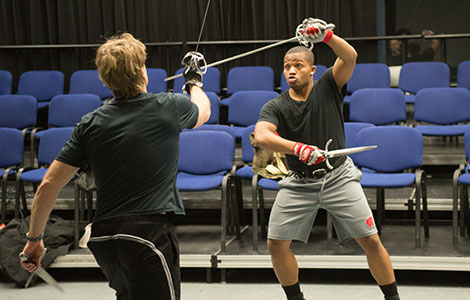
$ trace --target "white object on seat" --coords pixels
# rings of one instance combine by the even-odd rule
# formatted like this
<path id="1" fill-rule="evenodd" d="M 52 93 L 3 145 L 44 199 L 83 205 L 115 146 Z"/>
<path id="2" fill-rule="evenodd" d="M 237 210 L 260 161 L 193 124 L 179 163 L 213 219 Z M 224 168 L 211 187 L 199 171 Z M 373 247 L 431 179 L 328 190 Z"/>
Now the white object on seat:
<path id="1" fill-rule="evenodd" d="M 393 88 L 398 88 L 399 80 L 400 73 L 402 66 L 389 66 L 390 72 L 390 87 Z"/>

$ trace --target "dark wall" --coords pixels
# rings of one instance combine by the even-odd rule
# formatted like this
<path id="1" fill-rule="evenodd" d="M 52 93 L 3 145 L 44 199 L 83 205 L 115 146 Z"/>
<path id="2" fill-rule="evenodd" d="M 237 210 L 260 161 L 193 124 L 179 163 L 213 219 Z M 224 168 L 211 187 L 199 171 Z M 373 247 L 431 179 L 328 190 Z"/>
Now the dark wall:
<path id="1" fill-rule="evenodd" d="M 207 0 L 135 0 L 131 1 L 97 0 L 44 0 L 40 1 L 20 0 L 0 0 L 0 45 L 88 44 L 101 43 L 106 37 L 125 31 L 130 32 L 145 43 L 164 42 L 196 41 L 198 36 L 207 2 Z M 297 26 L 305 17 L 317 17 L 337 25 L 336 34 L 345 37 L 374 36 L 376 32 L 375 9 L 376 0 L 212 0 L 205 26 L 202 39 L 206 41 L 255 40 L 278 40 L 293 37 Z M 0 49 L 0 68 L 13 72 L 16 84 L 19 74 L 27 70 L 44 69 L 62 69 L 67 79 L 74 70 L 93 68 L 94 48 L 32 49 Z M 180 60 L 187 50 L 193 50 L 192 46 L 155 46 L 148 48 L 149 58 L 146 66 L 165 68 L 170 75 L 180 67 Z M 296 44 L 292 43 L 219 66 L 224 75 L 230 67 L 242 65 L 269 65 L 280 76 L 283 52 Z M 264 44 L 201 46 L 198 50 L 203 53 L 209 63 L 263 46 Z M 359 62 L 371 62 L 377 59 L 375 42 L 357 42 L 353 43 L 359 54 Z M 332 65 L 335 57 L 330 49 L 324 45 L 318 45 L 314 50 L 318 64 Z"/>
<path id="2" fill-rule="evenodd" d="M 432 0 L 418 1 L 394 0 L 395 4 L 395 13 L 393 17 L 395 18 L 395 30 L 402 28 L 406 28 L 410 30 L 412 34 L 419 34 L 425 29 L 431 29 L 437 34 L 470 33 L 470 20 L 469 16 L 470 8 L 470 1 L 446 1 Z M 447 55 L 446 60 L 451 67 L 455 68 L 462 60 L 470 60 L 470 38 L 452 39 L 447 41 Z M 392 17 L 387 14 L 387 17 Z"/>

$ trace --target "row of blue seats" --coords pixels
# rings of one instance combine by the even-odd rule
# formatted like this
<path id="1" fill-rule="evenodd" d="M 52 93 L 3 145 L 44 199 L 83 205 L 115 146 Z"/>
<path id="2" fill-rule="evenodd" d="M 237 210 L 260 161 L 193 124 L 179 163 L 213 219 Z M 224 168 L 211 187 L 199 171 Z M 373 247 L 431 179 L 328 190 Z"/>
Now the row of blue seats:
<path id="1" fill-rule="evenodd" d="M 423 135 L 432 136 L 462 136 L 470 121 L 470 90 L 463 88 L 452 88 L 445 87 L 441 88 L 426 88 L 419 90 L 415 96 L 414 111 L 414 120 L 417 124 L 410 124 L 416 127 Z M 349 112 L 349 117 L 350 121 L 371 123 L 375 125 L 402 124 L 407 123 L 406 96 L 398 89 L 384 88 L 382 89 L 362 89 L 354 92 L 350 97 Z"/>
<path id="2" fill-rule="evenodd" d="M 235 165 L 235 139 L 225 132 L 203 131 L 182 132 L 180 143 L 180 158 L 178 166 L 177 186 L 180 191 L 201 191 L 222 188 L 221 220 L 222 224 L 221 246 L 224 250 L 229 219 L 237 220 L 240 206 L 243 202 L 240 183 L 240 179 L 251 180 L 254 191 L 252 200 L 253 216 L 253 246 L 257 247 L 258 235 L 258 208 L 257 201 L 261 201 L 259 207 L 264 208 L 261 189 L 277 190 L 277 181 L 259 177 L 253 174 L 251 166 L 254 152 L 249 140 L 249 135 L 255 127 L 251 126 L 244 130 L 242 137 L 242 154 L 243 166 Z M 345 123 L 346 147 L 374 144 L 379 146 L 374 150 L 352 155 L 353 161 L 360 167 L 369 169 L 364 171 L 361 183 L 364 188 L 382 189 L 414 186 L 417 190 L 414 207 L 423 207 L 425 237 L 429 237 L 426 191 L 426 178 L 421 170 L 423 150 L 423 137 L 417 129 L 404 126 L 376 126 L 366 123 Z M 68 139 L 71 132 L 70 128 L 54 128 L 46 131 L 39 144 L 38 155 L 39 168 L 28 170 L 20 169 L 23 146 L 23 139 L 19 130 L 0 128 L 0 145 L 0 174 L 3 178 L 1 189 L 5 192 L 8 178 L 19 176 L 17 183 L 16 209 L 19 209 L 20 194 L 24 194 L 24 182 L 39 184 L 52 161 Z M 421 244 L 421 209 L 415 212 L 416 223 L 415 236 L 416 248 Z M 470 184 L 470 175 L 460 168 L 454 184 L 464 186 Z M 378 198 L 377 225 L 380 229 L 385 200 L 383 196 Z M 465 132 L 465 149 L 467 161 L 470 155 L 470 129 Z M 2 221 L 5 221 L 6 207 L 6 198 L 2 197 Z M 22 196 L 23 208 L 27 214 L 26 198 Z M 231 187 L 238 191 L 237 197 L 232 196 Z M 454 205 L 454 215 L 458 215 L 458 205 Z M 266 222 L 261 218 L 262 232 Z M 411 173 L 403 171 L 408 169 L 416 170 Z M 456 194 L 453 201 L 458 201 Z M 260 212 L 260 219 L 265 213 Z M 229 217 L 230 213 L 234 214 L 233 218 Z"/>
<path id="3" fill-rule="evenodd" d="M 442 62 L 414 62 L 404 64 L 400 71 L 398 88 L 407 94 L 406 99 L 407 103 L 414 103 L 414 96 L 420 89 L 435 87 L 450 87 L 450 70 L 448 65 Z M 54 96 L 64 93 L 64 77 L 61 71 L 27 71 L 20 76 L 17 93 L 35 96 L 41 107 L 47 106 L 49 100 Z M 274 71 L 268 66 L 256 66 L 254 67 L 235 67 L 229 70 L 227 77 L 227 87 L 226 94 L 231 95 L 237 91 L 256 90 L 274 91 Z M 390 87 L 390 69 L 385 64 L 377 63 L 357 64 L 347 88 L 348 94 L 352 94 L 354 91 L 365 88 L 385 88 Z M 111 92 L 101 81 L 96 70 L 78 70 L 71 75 L 69 93 L 89 93 L 98 95 L 101 99 L 112 98 Z M 163 81 L 167 77 L 167 73 L 164 69 L 148 68 L 149 81 L 148 90 L 152 92 L 163 92 L 168 90 L 167 82 Z M 220 71 L 214 67 L 208 69 L 204 77 L 204 90 L 221 95 Z M 459 64 L 457 72 L 457 86 L 470 89 L 470 61 L 465 61 Z M 11 94 L 12 78 L 10 71 L 0 71 L 0 94 Z M 174 91 L 180 92 L 184 82 L 183 78 L 179 76 L 174 83 Z M 327 68 L 317 64 L 317 69 L 313 79 L 318 79 Z M 288 86 L 283 74 L 281 74 L 281 92 L 286 90 Z M 222 105 L 228 105 L 230 100 L 222 100 Z M 349 103 L 349 96 L 344 100 Z M 176 74 L 181 73 L 181 68 Z"/>
<path id="4" fill-rule="evenodd" d="M 470 91 L 464 88 L 425 88 L 417 92 L 413 118 L 416 122 L 447 126 L 420 125 L 416 127 L 425 135 L 439 135 L 454 136 L 463 135 L 463 123 L 470 123 Z M 371 123 L 377 125 L 406 122 L 406 97 L 399 89 L 385 88 L 374 88 L 355 91 L 350 97 L 349 117 L 351 121 Z M 233 94 L 228 109 L 228 122 L 231 126 L 219 125 L 219 98 L 217 94 L 207 91 L 211 104 L 211 118 L 201 127 L 202 131 L 208 129 L 226 131 L 235 137 L 241 137 L 244 128 L 257 122 L 260 110 L 266 102 L 276 97 L 279 93 L 272 91 L 241 91 Z M 100 106 L 101 102 L 98 96 L 90 94 L 67 94 L 54 96 L 50 104 L 47 125 L 51 127 L 64 127 L 73 126 L 78 123 L 83 115 L 94 110 Z M 7 127 L 25 130 L 31 130 L 36 126 L 37 112 L 37 101 L 34 97 L 26 95 L 2 95 L 0 99 L 0 127 Z M 32 131 L 40 138 L 41 132 Z"/>

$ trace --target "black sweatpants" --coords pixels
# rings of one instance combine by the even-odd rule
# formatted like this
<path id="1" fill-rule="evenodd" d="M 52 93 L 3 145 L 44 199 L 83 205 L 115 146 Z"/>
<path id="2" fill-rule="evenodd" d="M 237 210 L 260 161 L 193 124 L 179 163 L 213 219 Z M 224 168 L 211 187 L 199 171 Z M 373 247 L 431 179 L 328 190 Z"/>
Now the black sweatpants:
<path id="1" fill-rule="evenodd" d="M 91 236 L 88 246 L 109 282 L 109 286 L 116 291 L 116 299 L 121 300 L 180 300 L 180 277 L 178 244 L 174 227 L 171 223 L 171 215 L 158 215 L 119 217 L 93 223 Z"/>

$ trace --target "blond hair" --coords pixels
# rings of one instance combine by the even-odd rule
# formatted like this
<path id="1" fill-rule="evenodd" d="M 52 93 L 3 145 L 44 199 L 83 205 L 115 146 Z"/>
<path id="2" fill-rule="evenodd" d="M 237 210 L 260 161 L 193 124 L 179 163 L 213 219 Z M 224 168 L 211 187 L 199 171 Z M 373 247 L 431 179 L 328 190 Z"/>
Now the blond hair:
<path id="1" fill-rule="evenodd" d="M 142 73 L 142 69 L 145 65 L 146 55 L 146 47 L 142 42 L 136 39 L 129 33 L 125 33 L 110 38 L 102 45 L 101 45 L 97 51 L 95 62 L 97 67 L 100 79 L 110 88 L 115 98 L 122 98 L 126 99 L 133 98 L 146 89 L 147 81 L 146 77 Z"/>

